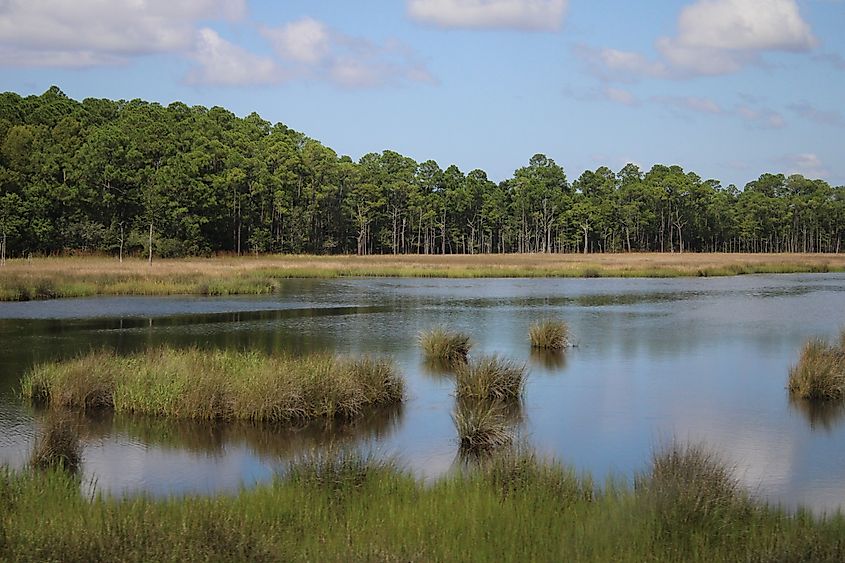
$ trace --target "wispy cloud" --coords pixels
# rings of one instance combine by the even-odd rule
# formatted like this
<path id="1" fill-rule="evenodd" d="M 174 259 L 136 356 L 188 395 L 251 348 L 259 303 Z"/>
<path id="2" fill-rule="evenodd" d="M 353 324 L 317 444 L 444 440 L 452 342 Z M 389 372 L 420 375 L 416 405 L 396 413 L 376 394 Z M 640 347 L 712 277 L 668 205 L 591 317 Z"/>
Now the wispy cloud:
<path id="1" fill-rule="evenodd" d="M 415 82 L 436 82 L 433 76 L 410 48 L 395 39 L 379 44 L 364 38 L 350 36 L 315 19 L 306 17 L 279 27 L 263 27 L 260 33 L 269 40 L 278 56 L 290 66 L 292 71 L 302 78 L 326 80 L 345 87 L 371 87 L 408 81 Z"/>
<path id="2" fill-rule="evenodd" d="M 511 29 L 533 31 L 553 31 L 560 28 L 568 6 L 568 0 L 408 0 L 407 7 L 409 15 L 417 21 L 442 27 L 473 28 L 481 29 L 488 28 Z"/>
<path id="3" fill-rule="evenodd" d="M 778 160 L 786 165 L 786 172 L 788 175 L 795 174 L 800 174 L 809 178 L 820 178 L 824 179 L 830 176 L 829 171 L 819 156 L 813 153 L 800 153 L 785 156 Z"/>
<path id="4" fill-rule="evenodd" d="M 256 55 L 222 38 L 213 29 L 205 28 L 197 32 L 196 48 L 191 56 L 197 64 L 187 75 L 186 81 L 191 84 L 202 84 L 228 86 L 263 85 L 280 83 L 287 77 L 282 69 L 272 58 Z"/>
<path id="5" fill-rule="evenodd" d="M 793 103 L 789 107 L 790 110 L 803 119 L 819 124 L 837 127 L 845 127 L 845 117 L 839 110 L 823 110 L 818 108 L 807 102 Z"/>

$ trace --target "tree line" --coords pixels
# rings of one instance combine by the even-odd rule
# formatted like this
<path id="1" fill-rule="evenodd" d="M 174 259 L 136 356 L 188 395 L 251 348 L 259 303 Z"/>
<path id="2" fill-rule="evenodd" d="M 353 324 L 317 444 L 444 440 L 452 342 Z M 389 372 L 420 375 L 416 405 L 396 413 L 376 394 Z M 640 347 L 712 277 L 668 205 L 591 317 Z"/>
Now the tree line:
<path id="1" fill-rule="evenodd" d="M 646 172 L 631 163 L 617 172 L 603 166 L 570 182 L 563 168 L 546 155 L 536 154 L 509 179 L 496 183 L 480 168 L 465 173 L 453 164 L 444 170 L 433 159 L 419 163 L 392 150 L 367 154 L 355 161 L 280 123 L 271 124 L 254 113 L 242 118 L 222 108 L 87 98 L 79 103 L 54 86 L 39 97 L 0 93 L 0 251 L 2 257 L 81 252 L 166 256 L 204 255 L 217 252 L 248 253 L 386 253 L 627 252 L 646 251 L 841 252 L 845 221 L 845 188 L 797 175 L 764 174 L 741 189 L 685 171 L 679 166 L 656 165 Z"/>

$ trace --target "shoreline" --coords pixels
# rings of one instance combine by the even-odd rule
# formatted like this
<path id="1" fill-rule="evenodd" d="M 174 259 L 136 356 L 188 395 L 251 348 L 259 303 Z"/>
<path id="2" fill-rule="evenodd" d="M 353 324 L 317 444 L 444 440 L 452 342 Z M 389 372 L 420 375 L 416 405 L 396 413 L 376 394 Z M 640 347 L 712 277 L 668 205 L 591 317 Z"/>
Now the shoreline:
<path id="1" fill-rule="evenodd" d="M 203 295 L 212 296 L 273 294 L 286 279 L 375 278 L 597 278 L 602 277 L 635 278 L 717 277 L 754 274 L 845 272 L 845 254 L 632 253 L 628 254 L 538 254 L 325 256 L 297 255 L 164 259 L 153 262 L 152 267 L 143 259 L 129 259 L 121 263 L 110 257 L 55 257 L 9 260 L 0 270 L 0 301 L 21 301 L 105 295 L 164 296 L 169 295 Z"/>

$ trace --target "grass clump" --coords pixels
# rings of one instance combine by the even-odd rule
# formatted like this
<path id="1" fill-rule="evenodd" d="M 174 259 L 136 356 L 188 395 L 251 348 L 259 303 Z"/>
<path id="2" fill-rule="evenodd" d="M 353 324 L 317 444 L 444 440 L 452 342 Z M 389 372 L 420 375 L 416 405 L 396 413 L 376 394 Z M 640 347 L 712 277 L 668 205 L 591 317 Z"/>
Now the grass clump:
<path id="1" fill-rule="evenodd" d="M 839 400 L 845 398 L 845 349 L 841 346 L 832 346 L 821 340 L 816 339 L 809 342 L 804 346 L 798 363 L 790 369 L 788 387 L 791 394 L 800 398 L 810 400 Z"/>
<path id="2" fill-rule="evenodd" d="M 97 352 L 71 360 L 37 366 L 23 378 L 22 396 L 36 403 L 44 403 L 52 407 L 89 411 L 111 409 L 116 412 L 201 420 L 241 420 L 253 422 L 283 423 L 321 418 L 349 419 L 360 416 L 367 408 L 395 405 L 404 399 L 404 380 L 391 360 L 366 357 L 358 358 L 324 355 L 300 357 L 268 356 L 253 352 L 221 350 L 177 349 L 164 347 L 129 356 L 120 356 L 108 351 Z"/>
<path id="3" fill-rule="evenodd" d="M 30 464 L 33 468 L 40 470 L 61 470 L 76 474 L 81 464 L 82 458 L 79 433 L 71 420 L 67 417 L 58 416 L 49 418 L 36 443 L 31 455 Z"/>
<path id="4" fill-rule="evenodd" d="M 459 401 L 499 401 L 503 402 L 521 399 L 527 374 L 526 366 L 509 360 L 502 359 L 497 356 L 487 356 L 473 362 L 459 366 L 456 372 L 456 396 Z"/>
<path id="5" fill-rule="evenodd" d="M 534 323 L 529 330 L 529 334 L 532 348 L 543 350 L 560 350 L 566 347 L 569 342 L 569 329 L 567 324 L 562 321 L 551 319 L 547 319 Z"/>
<path id="6" fill-rule="evenodd" d="M 463 455 L 472 457 L 487 454 L 495 450 L 513 443 L 513 434 L 503 405 L 495 402 L 477 401 L 458 401 L 458 405 L 452 416 L 458 435 L 460 452 Z"/>
<path id="7" fill-rule="evenodd" d="M 717 456 L 702 445 L 673 443 L 652 455 L 650 472 L 637 480 L 638 487 L 658 516 L 661 524 L 665 524 L 667 530 L 673 533 L 686 531 L 684 526 L 697 525 L 719 518 L 729 512 L 736 513 L 736 509 L 747 503 L 747 496 L 741 488 L 731 469 Z"/>
<path id="8" fill-rule="evenodd" d="M 472 345 L 472 341 L 468 335 L 454 331 L 449 331 L 441 327 L 437 327 L 428 331 L 424 332 L 419 335 L 419 339 L 420 345 L 427 359 L 432 360 L 438 360 L 452 363 L 465 362 Z"/>

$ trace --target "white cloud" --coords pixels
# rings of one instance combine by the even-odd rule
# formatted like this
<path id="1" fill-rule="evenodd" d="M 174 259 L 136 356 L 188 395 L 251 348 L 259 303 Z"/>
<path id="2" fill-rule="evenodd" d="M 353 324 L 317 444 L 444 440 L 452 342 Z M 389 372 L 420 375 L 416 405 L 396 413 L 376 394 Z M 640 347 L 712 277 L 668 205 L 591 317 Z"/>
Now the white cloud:
<path id="1" fill-rule="evenodd" d="M 684 8 L 679 17 L 677 43 L 686 48 L 729 50 L 784 50 L 803 51 L 815 47 L 816 41 L 809 26 L 802 18 L 795 0 L 699 0 L 693 4 Z"/>
<path id="2" fill-rule="evenodd" d="M 603 67 L 596 71 L 605 78 L 614 80 L 613 71 L 620 71 L 629 77 L 664 77 L 683 78 L 693 76 L 727 74 L 736 72 L 748 65 L 759 61 L 764 52 L 804 52 L 815 48 L 818 43 L 810 27 L 802 18 L 796 0 L 698 0 L 683 9 L 679 15 L 676 36 L 658 38 L 655 45 L 660 58 L 653 60 L 638 53 L 606 49 L 602 50 L 597 60 Z"/>
<path id="3" fill-rule="evenodd" d="M 246 0 L 76 0 L 72 2 L 61 0 L 0 0 L 0 64 L 11 66 L 52 66 L 75 67 L 123 63 L 135 56 L 166 52 L 182 52 L 193 49 L 197 22 L 204 20 L 235 20 L 243 17 L 246 11 Z"/>
<path id="4" fill-rule="evenodd" d="M 364 38 L 353 37 L 331 28 L 319 21 L 306 17 L 277 28 L 261 28 L 262 35 L 270 41 L 279 57 L 291 65 L 298 75 L 309 78 L 327 80 L 344 87 L 373 87 L 405 81 L 420 82 L 434 82 L 432 75 L 409 48 L 394 39 L 380 45 Z"/>
<path id="5" fill-rule="evenodd" d="M 801 154 L 788 155 L 782 159 L 787 163 L 787 174 L 800 174 L 810 179 L 825 178 L 829 177 L 829 171 L 825 166 L 820 158 L 815 153 L 799 153 Z"/>
<path id="6" fill-rule="evenodd" d="M 271 42 L 278 53 L 284 58 L 303 63 L 312 64 L 320 62 L 330 54 L 331 48 L 331 39 L 329 30 L 325 24 L 309 17 L 287 24 L 279 28 L 264 28 L 261 33 Z"/>
<path id="7" fill-rule="evenodd" d="M 217 32 L 208 28 L 203 28 L 197 32 L 196 50 L 191 57 L 197 62 L 197 67 L 190 71 L 187 77 L 188 83 L 232 86 L 272 84 L 281 82 L 285 77 L 282 70 L 271 57 L 258 56 L 221 38 Z"/>
<path id="8" fill-rule="evenodd" d="M 407 0 L 408 11 L 411 17 L 418 21 L 444 27 L 477 28 L 502 28 L 537 31 L 553 31 L 560 27 L 568 5 L 568 0 Z"/>

